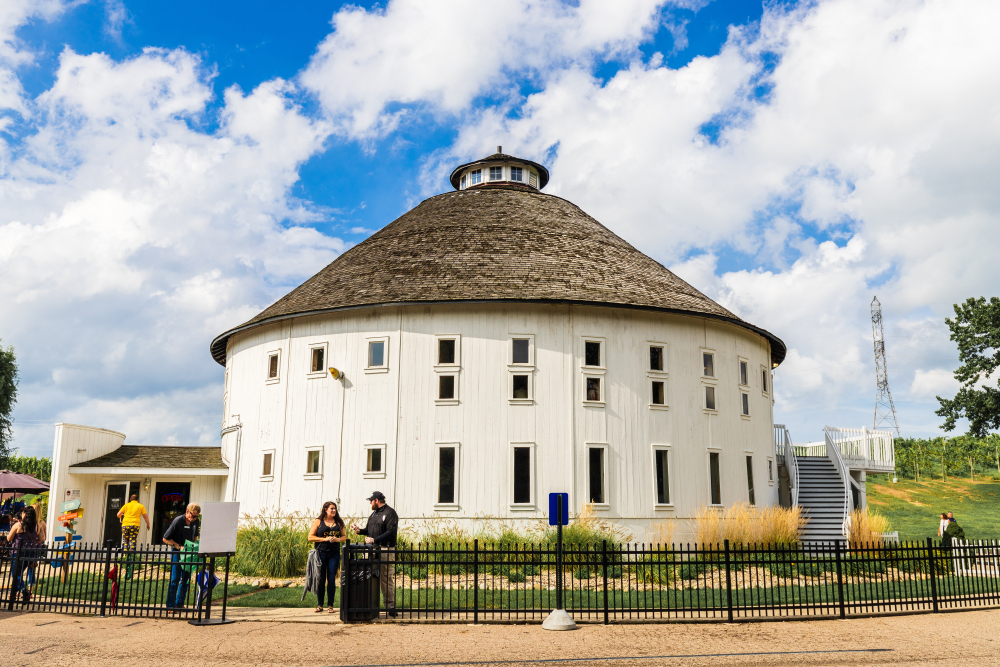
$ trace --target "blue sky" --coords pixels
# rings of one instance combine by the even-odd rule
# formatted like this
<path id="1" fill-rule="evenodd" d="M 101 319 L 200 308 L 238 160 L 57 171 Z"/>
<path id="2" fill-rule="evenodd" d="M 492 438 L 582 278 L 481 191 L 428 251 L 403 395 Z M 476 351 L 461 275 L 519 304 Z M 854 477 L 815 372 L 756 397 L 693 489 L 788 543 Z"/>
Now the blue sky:
<path id="1" fill-rule="evenodd" d="M 996 293 L 1000 269 L 968 256 L 969 244 L 996 255 L 999 206 L 990 174 L 998 173 L 997 93 L 980 84 L 998 74 L 997 47 L 986 29 L 998 12 L 993 3 L 830 0 L 804 3 L 703 0 L 596 2 L 519 1 L 492 5 L 392 1 L 378 4 L 294 3 L 277 11 L 272 3 L 12 1 L 0 22 L 0 336 L 17 349 L 22 378 L 15 442 L 24 454 L 48 454 L 54 423 L 66 420 L 125 431 L 133 443 L 204 444 L 218 441 L 222 372 L 206 352 L 212 336 L 252 316 L 334 258 L 428 196 L 444 191 L 453 165 L 491 152 L 495 146 L 547 163 L 554 177 L 547 191 L 566 197 L 725 306 L 787 341 L 790 355 L 776 375 L 776 420 L 788 423 L 796 441 L 818 440 L 823 425 L 870 426 L 875 394 L 869 304 L 877 292 L 885 310 L 890 380 L 905 435 L 936 435 L 935 394 L 952 395 L 957 355 L 942 321 L 957 300 Z"/>

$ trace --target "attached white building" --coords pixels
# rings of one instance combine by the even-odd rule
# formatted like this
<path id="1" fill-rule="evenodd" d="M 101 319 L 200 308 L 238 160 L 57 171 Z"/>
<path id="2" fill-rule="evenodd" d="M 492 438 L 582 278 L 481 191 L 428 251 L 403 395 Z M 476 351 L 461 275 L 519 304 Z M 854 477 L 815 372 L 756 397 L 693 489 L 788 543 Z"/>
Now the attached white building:
<path id="1" fill-rule="evenodd" d="M 456 191 L 431 197 L 351 250 L 254 318 L 214 339 L 211 354 L 226 369 L 222 458 L 232 465 L 223 499 L 241 501 L 243 512 L 316 512 L 325 500 L 340 500 L 343 514 L 364 515 L 371 490 L 383 491 L 404 521 L 440 515 L 464 521 L 484 517 L 536 521 L 546 516 L 548 492 L 567 491 L 574 511 L 591 501 L 600 515 L 620 521 L 641 536 L 652 520 L 689 517 L 701 507 L 745 501 L 776 504 L 778 475 L 773 438 L 771 370 L 782 361 L 786 348 L 778 338 L 728 312 L 566 200 L 540 192 L 550 176 L 543 166 L 499 152 L 456 169 L 450 179 Z"/>

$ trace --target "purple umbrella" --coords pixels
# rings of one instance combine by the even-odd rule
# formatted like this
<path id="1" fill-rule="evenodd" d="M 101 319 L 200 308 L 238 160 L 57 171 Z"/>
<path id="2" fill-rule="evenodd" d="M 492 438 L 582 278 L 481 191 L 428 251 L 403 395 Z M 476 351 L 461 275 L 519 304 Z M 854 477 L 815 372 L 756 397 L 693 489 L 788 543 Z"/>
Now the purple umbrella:
<path id="1" fill-rule="evenodd" d="M 0 495 L 4 492 L 27 493 L 40 493 L 49 490 L 49 484 L 30 475 L 14 472 L 7 470 L 2 470 L 0 473 Z"/>

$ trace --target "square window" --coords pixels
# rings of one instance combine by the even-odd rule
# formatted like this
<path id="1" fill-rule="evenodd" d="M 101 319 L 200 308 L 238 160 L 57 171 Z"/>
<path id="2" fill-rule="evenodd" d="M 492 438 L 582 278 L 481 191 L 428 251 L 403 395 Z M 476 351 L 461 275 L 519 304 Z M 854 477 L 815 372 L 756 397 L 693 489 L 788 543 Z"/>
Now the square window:
<path id="1" fill-rule="evenodd" d="M 456 504 L 456 466 L 457 460 L 455 447 L 440 447 L 439 452 L 438 491 L 438 497 L 437 502 L 440 504 Z"/>
<path id="2" fill-rule="evenodd" d="M 714 355 L 710 353 L 703 353 L 703 376 L 713 378 L 715 377 L 714 370 Z"/>
<path id="3" fill-rule="evenodd" d="M 604 469 L 605 459 L 605 447 L 590 447 L 588 453 L 588 464 L 589 502 L 597 504 L 605 504 L 605 473 Z"/>
<path id="4" fill-rule="evenodd" d="M 456 341 L 453 339 L 439 339 L 438 360 L 438 364 L 442 365 L 455 363 Z"/>
<path id="5" fill-rule="evenodd" d="M 311 450 L 307 452 L 307 467 L 306 474 L 316 474 L 320 473 L 321 450 Z"/>
<path id="6" fill-rule="evenodd" d="M 368 358 L 368 367 L 381 367 L 385 366 L 385 341 L 369 341 Z"/>
<path id="7" fill-rule="evenodd" d="M 513 338 L 512 341 L 512 364 L 530 364 L 530 339 Z"/>
<path id="8" fill-rule="evenodd" d="M 503 167 L 489 167 L 489 177 L 490 181 L 498 181 L 503 180 Z"/>
<path id="9" fill-rule="evenodd" d="M 754 481 L 753 474 L 753 457 L 750 455 L 746 455 L 746 462 L 748 490 L 749 505 L 755 505 Z"/>
<path id="10" fill-rule="evenodd" d="M 596 341 L 585 341 L 585 355 L 584 366 L 601 367 L 601 343 Z"/>
<path id="11" fill-rule="evenodd" d="M 670 504 L 669 471 L 668 450 L 664 449 L 656 449 L 654 452 L 654 465 L 656 484 L 656 504 Z"/>
<path id="12" fill-rule="evenodd" d="M 665 401 L 664 393 L 664 382 L 660 381 L 652 381 L 652 404 L 657 405 L 664 405 Z"/>
<path id="13" fill-rule="evenodd" d="M 650 346 L 649 350 L 650 354 L 650 364 L 649 369 L 653 371 L 663 371 L 664 367 L 663 362 L 663 347 L 657 346 Z"/>
<path id="14" fill-rule="evenodd" d="M 748 373 L 747 362 L 740 360 L 739 363 L 740 385 L 748 386 Z"/>
<path id="15" fill-rule="evenodd" d="M 439 375 L 439 399 L 455 399 L 455 375 Z"/>
<path id="16" fill-rule="evenodd" d="M 263 456 L 262 476 L 266 477 L 273 475 L 272 470 L 273 452 L 266 452 Z"/>
<path id="17" fill-rule="evenodd" d="M 537 188 L 538 186 L 537 174 L 533 172 L 529 172 L 529 186 Z"/>
<path id="18" fill-rule="evenodd" d="M 709 386 L 705 388 L 705 409 L 710 410 L 716 410 L 715 391 L 714 387 Z"/>
<path id="19" fill-rule="evenodd" d="M 367 449 L 366 464 L 366 473 L 379 473 L 383 472 L 383 451 L 381 447 L 372 447 Z"/>
<path id="20" fill-rule="evenodd" d="M 268 364 L 268 372 L 267 379 L 274 379 L 278 378 L 279 357 L 280 356 L 276 353 L 269 355 Z"/>
<path id="21" fill-rule="evenodd" d="M 592 378 L 588 377 L 586 380 L 586 401 L 601 402 L 601 378 Z"/>
<path id="22" fill-rule="evenodd" d="M 482 169 L 478 169 L 470 172 L 469 176 L 470 180 L 470 185 L 478 184 L 482 182 Z"/>
<path id="23" fill-rule="evenodd" d="M 310 365 L 311 372 L 322 372 L 324 369 L 324 348 L 320 347 L 311 349 L 311 367 Z"/>
<path id="24" fill-rule="evenodd" d="M 511 181 L 522 182 L 522 168 L 518 167 L 511 167 Z"/>
<path id="25" fill-rule="evenodd" d="M 513 447 L 513 504 L 530 504 L 532 501 L 531 486 L 531 447 Z"/>
<path id="26" fill-rule="evenodd" d="M 749 416 L 749 397 L 747 393 L 741 393 L 742 407 L 742 415 Z"/>
<path id="27" fill-rule="evenodd" d="M 721 505 L 720 456 L 719 452 L 710 452 L 709 456 L 710 478 L 710 493 L 712 505 Z"/>
<path id="28" fill-rule="evenodd" d="M 512 399 L 529 399 L 529 375 L 512 375 Z"/>

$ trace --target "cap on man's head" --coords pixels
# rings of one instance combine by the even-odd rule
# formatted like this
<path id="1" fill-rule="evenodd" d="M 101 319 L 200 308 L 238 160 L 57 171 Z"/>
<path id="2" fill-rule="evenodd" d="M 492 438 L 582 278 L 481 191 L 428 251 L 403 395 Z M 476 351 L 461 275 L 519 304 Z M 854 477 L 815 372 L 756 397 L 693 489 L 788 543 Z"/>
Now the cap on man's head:
<path id="1" fill-rule="evenodd" d="M 371 501 L 376 500 L 381 502 L 385 502 L 385 498 L 384 494 L 378 491 L 374 491 L 370 497 L 365 500 Z"/>

